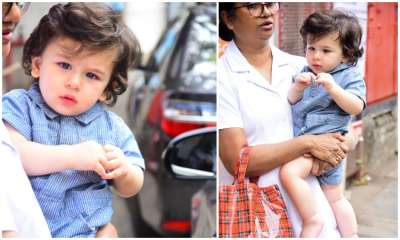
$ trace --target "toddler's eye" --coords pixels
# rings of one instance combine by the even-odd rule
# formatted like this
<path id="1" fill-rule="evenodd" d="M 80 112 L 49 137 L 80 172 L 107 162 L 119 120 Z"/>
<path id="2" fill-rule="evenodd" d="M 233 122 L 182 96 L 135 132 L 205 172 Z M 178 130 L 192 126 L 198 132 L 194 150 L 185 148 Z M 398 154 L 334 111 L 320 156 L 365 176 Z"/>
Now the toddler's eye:
<path id="1" fill-rule="evenodd" d="M 98 80 L 99 78 L 97 75 L 91 72 L 87 72 L 89 73 L 86 73 L 86 76 L 91 79 Z"/>
<path id="2" fill-rule="evenodd" d="M 325 53 L 330 53 L 332 51 L 325 49 L 322 51 Z"/>
<path id="3" fill-rule="evenodd" d="M 62 69 L 69 70 L 72 68 L 70 64 L 64 62 L 60 62 L 58 63 L 57 63 Z"/>
<path id="4" fill-rule="evenodd" d="M 315 48 L 311 46 L 307 48 L 307 50 L 312 51 L 316 50 L 315 49 Z"/>

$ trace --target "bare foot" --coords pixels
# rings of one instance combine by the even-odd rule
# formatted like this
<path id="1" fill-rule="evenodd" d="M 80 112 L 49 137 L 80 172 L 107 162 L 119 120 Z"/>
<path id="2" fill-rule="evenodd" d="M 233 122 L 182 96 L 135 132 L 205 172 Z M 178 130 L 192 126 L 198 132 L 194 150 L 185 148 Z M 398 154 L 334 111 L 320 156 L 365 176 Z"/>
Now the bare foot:
<path id="1" fill-rule="evenodd" d="M 104 225 L 97 231 L 96 236 L 96 238 L 116 238 L 118 237 L 118 233 L 117 230 L 113 224 L 109 223 L 108 223 Z"/>
<path id="2" fill-rule="evenodd" d="M 318 214 L 316 214 L 310 218 L 306 220 L 303 220 L 303 224 L 302 231 L 300 237 L 305 238 L 314 237 L 318 237 L 324 225 L 324 223 L 322 219 Z"/>

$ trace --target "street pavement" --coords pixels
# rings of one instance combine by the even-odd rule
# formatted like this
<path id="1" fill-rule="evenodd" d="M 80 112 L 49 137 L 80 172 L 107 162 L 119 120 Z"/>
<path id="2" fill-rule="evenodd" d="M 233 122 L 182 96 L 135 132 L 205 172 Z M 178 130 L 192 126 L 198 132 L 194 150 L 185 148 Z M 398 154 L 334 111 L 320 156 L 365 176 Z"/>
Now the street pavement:
<path id="1" fill-rule="evenodd" d="M 358 224 L 360 237 L 380 237 L 397 238 L 398 234 L 398 209 L 397 205 L 398 201 L 398 187 L 397 183 L 398 175 L 398 163 L 397 159 L 391 159 L 385 161 L 375 169 L 368 169 L 368 174 L 371 179 L 367 185 L 356 186 L 352 186 L 347 189 L 345 194 L 350 201 L 356 213 Z"/>

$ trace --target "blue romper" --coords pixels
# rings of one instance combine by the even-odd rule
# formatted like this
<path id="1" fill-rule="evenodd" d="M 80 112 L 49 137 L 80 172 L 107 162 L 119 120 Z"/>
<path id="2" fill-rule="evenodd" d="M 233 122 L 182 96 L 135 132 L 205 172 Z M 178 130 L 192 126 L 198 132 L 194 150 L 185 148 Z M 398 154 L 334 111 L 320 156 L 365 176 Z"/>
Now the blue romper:
<path id="1" fill-rule="evenodd" d="M 144 162 L 136 141 L 132 133 L 123 120 L 113 113 L 106 110 L 102 103 L 98 102 L 88 111 L 76 116 L 63 116 L 54 111 L 44 102 L 37 82 L 34 82 L 28 91 L 21 89 L 11 91 L 3 97 L 3 120 L 19 131 L 27 140 L 47 145 L 57 145 L 64 144 L 68 145 L 77 144 L 91 139 L 102 145 L 111 144 L 120 148 L 131 163 L 140 166 L 143 170 L 145 167 Z M 112 213 L 112 195 L 109 184 L 93 171 L 66 170 L 61 172 L 46 175 L 30 177 L 31 184 L 51 231 L 52 237 L 94 237 L 98 228 L 111 221 Z"/>
<path id="2" fill-rule="evenodd" d="M 292 111 L 294 135 L 297 136 L 305 134 L 321 134 L 326 133 L 339 132 L 343 134 L 347 133 L 351 116 L 340 108 L 324 88 L 314 83 L 307 87 L 304 91 L 302 99 L 300 100 L 292 106 Z M 363 101 L 365 107 L 366 86 L 361 74 L 357 71 L 355 67 L 345 64 L 340 64 L 330 72 L 336 83 L 348 92 L 352 93 L 359 97 Z M 330 185 L 338 185 L 343 179 L 343 160 L 339 165 L 318 177 L 321 184 Z M 303 68 L 302 72 L 312 72 L 307 66 Z"/>

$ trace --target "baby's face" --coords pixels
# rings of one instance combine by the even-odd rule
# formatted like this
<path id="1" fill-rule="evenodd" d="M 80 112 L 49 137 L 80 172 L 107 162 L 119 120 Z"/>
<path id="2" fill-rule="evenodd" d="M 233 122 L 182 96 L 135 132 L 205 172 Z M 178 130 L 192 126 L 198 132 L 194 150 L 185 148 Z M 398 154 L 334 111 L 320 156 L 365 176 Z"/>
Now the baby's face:
<path id="1" fill-rule="evenodd" d="M 307 40 L 306 53 L 306 57 L 308 64 L 312 71 L 316 74 L 323 72 L 329 72 L 341 63 L 345 63 L 346 59 L 343 55 L 342 47 L 338 38 L 338 33 L 334 32 L 313 41 Z"/>
<path id="2" fill-rule="evenodd" d="M 78 115 L 88 110 L 99 100 L 103 101 L 107 98 L 104 93 L 105 89 L 109 82 L 117 54 L 117 48 L 96 52 L 91 52 L 85 50 L 76 51 L 81 45 L 69 38 L 62 37 L 51 41 L 47 46 L 40 57 L 34 57 L 32 60 L 32 76 L 39 79 L 39 84 L 42 95 L 47 104 L 55 111 L 61 115 L 70 116 Z"/>

